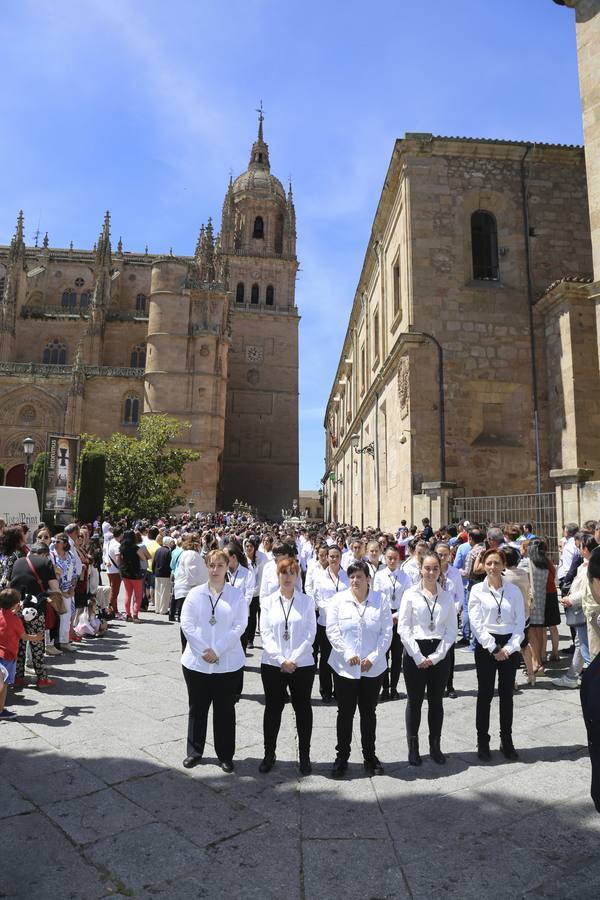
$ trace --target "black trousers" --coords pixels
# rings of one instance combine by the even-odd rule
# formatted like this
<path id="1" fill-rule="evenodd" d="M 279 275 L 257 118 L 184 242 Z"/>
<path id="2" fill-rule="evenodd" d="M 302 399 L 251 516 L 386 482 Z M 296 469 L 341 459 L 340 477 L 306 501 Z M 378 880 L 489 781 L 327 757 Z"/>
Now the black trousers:
<path id="1" fill-rule="evenodd" d="M 365 759 L 370 759 L 375 756 L 376 730 L 376 714 L 377 700 L 381 687 L 382 675 L 374 677 L 363 677 L 356 679 L 343 677 L 333 672 L 334 685 L 338 708 L 337 719 L 337 753 L 343 759 L 347 760 L 350 754 L 353 722 L 357 704 L 359 709 L 362 752 Z"/>
<path id="2" fill-rule="evenodd" d="M 446 689 L 451 691 L 453 688 L 453 681 L 455 665 L 455 649 L 454 644 L 450 649 L 447 655 L 447 659 L 449 660 L 448 675 Z"/>
<path id="3" fill-rule="evenodd" d="M 322 696 L 331 696 L 333 692 L 333 673 L 328 663 L 329 658 L 332 648 L 326 633 L 326 626 L 317 623 L 317 634 L 316 639 L 318 643 L 319 657 L 319 691 Z"/>
<path id="4" fill-rule="evenodd" d="M 478 739 L 489 740 L 490 708 L 494 693 L 496 673 L 498 677 L 498 688 L 500 711 L 500 735 L 508 737 L 512 736 L 513 709 L 513 691 L 516 672 L 519 661 L 519 653 L 515 652 L 506 660 L 498 662 L 490 652 L 477 643 L 475 649 L 475 662 L 478 686 L 476 709 L 476 727 Z M 512 635 L 493 635 L 498 644 L 504 646 Z"/>
<path id="5" fill-rule="evenodd" d="M 312 665 L 299 667 L 291 674 L 283 672 L 276 666 L 262 664 L 261 675 L 265 696 L 265 707 L 263 721 L 265 755 L 275 754 L 278 734 L 280 729 L 282 713 L 285 705 L 287 688 L 289 690 L 295 715 L 300 756 L 309 755 L 313 721 L 311 694 L 316 669 Z"/>
<path id="6" fill-rule="evenodd" d="M 232 761 L 235 751 L 235 694 L 238 675 L 237 671 L 218 674 L 207 674 L 182 667 L 188 691 L 189 705 L 187 748 L 187 755 L 203 756 L 206 738 L 208 713 L 212 704 L 213 710 L 213 730 L 215 751 L 219 761 Z"/>
<path id="7" fill-rule="evenodd" d="M 242 645 L 245 651 L 246 650 L 248 643 L 253 643 L 256 635 L 257 625 L 260 618 L 260 603 L 259 596 L 253 597 L 249 607 L 249 613 L 247 626 L 242 637 Z"/>
<path id="8" fill-rule="evenodd" d="M 397 622 L 394 621 L 391 645 L 386 654 L 386 659 L 388 662 L 388 667 L 383 675 L 382 690 L 397 690 L 398 685 L 402 668 L 402 664 L 403 646 L 399 635 L 397 631 Z M 391 659 L 391 674 L 389 665 Z"/>
<path id="9" fill-rule="evenodd" d="M 404 650 L 404 676 L 407 692 L 407 704 L 405 713 L 406 733 L 408 738 L 417 737 L 421 722 L 422 707 L 425 695 L 427 692 L 429 738 L 441 738 L 443 719 L 443 697 L 447 682 L 450 661 L 447 656 L 435 665 L 422 669 L 418 667 L 410 655 Z M 423 655 L 428 656 L 434 651 L 439 643 L 438 639 L 422 640 L 417 641 Z"/>
<path id="10" fill-rule="evenodd" d="M 581 678 L 580 699 L 588 740 L 588 747 L 592 771 L 591 796 L 597 811 L 600 812 L 600 655 L 597 655 L 591 662 L 589 666 L 583 670 Z"/>
<path id="11" fill-rule="evenodd" d="M 183 604 L 185 600 L 185 595 L 180 598 L 176 598 L 174 593 L 173 593 L 170 601 L 169 618 L 170 621 L 179 621 Z"/>

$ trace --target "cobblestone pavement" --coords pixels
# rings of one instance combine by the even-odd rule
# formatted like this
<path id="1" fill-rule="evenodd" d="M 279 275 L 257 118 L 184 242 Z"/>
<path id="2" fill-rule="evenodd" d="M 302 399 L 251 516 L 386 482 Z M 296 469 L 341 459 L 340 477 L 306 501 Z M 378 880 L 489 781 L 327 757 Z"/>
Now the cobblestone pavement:
<path id="1" fill-rule="evenodd" d="M 378 709 L 378 752 L 385 766 L 385 776 L 369 779 L 362 769 L 357 730 L 348 778 L 340 783 L 328 778 L 335 742 L 335 709 L 315 699 L 312 777 L 300 779 L 291 708 L 285 709 L 276 767 L 267 777 L 257 774 L 262 752 L 262 695 L 259 672 L 260 650 L 250 652 L 244 697 L 238 706 L 236 773 L 226 776 L 214 763 L 211 746 L 204 764 L 189 772 L 182 768 L 186 722 L 186 695 L 180 669 L 178 627 L 148 613 L 142 626 L 116 622 L 105 637 L 84 642 L 76 654 L 49 660 L 56 687 L 44 692 L 27 686 L 15 696 L 19 722 L 0 724 L 1 826 L 0 897 L 87 898 L 121 895 L 148 898 L 346 898 L 514 898 L 519 897 L 588 898 L 600 896 L 600 819 L 589 797 L 590 770 L 577 691 L 554 689 L 546 679 L 516 696 L 514 739 L 522 758 L 509 764 L 495 751 L 492 764 L 479 764 L 474 749 L 475 678 L 472 653 L 457 651 L 456 700 L 446 700 L 443 748 L 450 755 L 445 768 L 425 759 L 420 771 L 409 768 L 406 761 L 403 700 L 384 704 Z M 492 747 L 498 747 L 496 723 Z M 492 720 L 497 723 L 497 699 Z"/>

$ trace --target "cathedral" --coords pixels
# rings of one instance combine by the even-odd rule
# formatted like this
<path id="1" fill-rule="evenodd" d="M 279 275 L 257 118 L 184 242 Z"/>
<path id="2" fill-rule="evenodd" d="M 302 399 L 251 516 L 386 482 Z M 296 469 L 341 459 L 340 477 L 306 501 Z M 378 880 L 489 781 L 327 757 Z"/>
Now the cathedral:
<path id="1" fill-rule="evenodd" d="M 182 445 L 199 453 L 199 460 L 188 465 L 185 475 L 186 500 L 198 511 L 230 508 L 237 499 L 274 518 L 298 498 L 298 313 L 295 303 L 296 259 L 296 223 L 291 184 L 287 192 L 271 171 L 261 112 L 247 170 L 229 183 L 223 204 L 220 234 L 215 234 L 211 220 L 201 228 L 194 257 L 125 252 L 121 240 L 113 247 L 108 212 L 94 249 L 51 248 L 47 233 L 40 247 L 25 246 L 23 213 L 19 214 L 15 234 L 9 246 L 0 246 L 0 459 L 7 485 L 23 485 L 23 440 L 30 436 L 35 444 L 34 456 L 45 449 L 47 433 L 74 435 L 90 433 L 106 438 L 116 431 L 134 435 L 142 413 L 166 413 L 190 424 Z"/>

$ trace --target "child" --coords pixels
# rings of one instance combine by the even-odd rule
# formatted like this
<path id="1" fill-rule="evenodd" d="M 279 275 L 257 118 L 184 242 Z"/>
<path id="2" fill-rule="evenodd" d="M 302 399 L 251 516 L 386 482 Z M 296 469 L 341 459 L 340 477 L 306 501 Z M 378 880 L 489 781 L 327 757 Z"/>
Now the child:
<path id="1" fill-rule="evenodd" d="M 27 634 L 22 620 L 17 614 L 21 601 L 20 592 L 14 589 L 8 588 L 0 591 L 0 661 L 2 684 L 0 691 L 0 720 L 16 719 L 17 714 L 4 708 L 7 694 L 7 686 L 14 683 L 16 663 L 20 640 L 35 642 L 44 641 L 44 633 Z"/>

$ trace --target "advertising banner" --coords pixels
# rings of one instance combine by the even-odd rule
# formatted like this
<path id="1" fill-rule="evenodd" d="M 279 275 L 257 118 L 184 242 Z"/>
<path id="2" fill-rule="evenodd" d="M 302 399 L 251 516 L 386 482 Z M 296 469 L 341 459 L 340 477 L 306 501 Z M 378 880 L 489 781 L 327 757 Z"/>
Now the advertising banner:
<path id="1" fill-rule="evenodd" d="M 44 485 L 44 496 L 43 509 L 55 512 L 61 521 L 72 520 L 75 510 L 75 493 L 80 443 L 80 438 L 55 434 L 48 434 L 46 447 L 47 457 Z"/>

